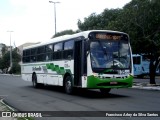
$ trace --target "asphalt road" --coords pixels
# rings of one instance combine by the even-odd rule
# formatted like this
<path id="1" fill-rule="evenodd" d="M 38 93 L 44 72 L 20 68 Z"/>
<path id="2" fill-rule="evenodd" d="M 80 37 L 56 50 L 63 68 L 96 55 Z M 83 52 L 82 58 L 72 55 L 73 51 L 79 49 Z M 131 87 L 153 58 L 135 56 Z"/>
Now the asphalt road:
<path id="1" fill-rule="evenodd" d="M 42 89 L 37 89 L 33 88 L 31 83 L 22 80 L 21 77 L 15 76 L 8 76 L 0 75 L 0 98 L 3 98 L 7 104 L 8 104 L 19 111 L 129 111 L 127 112 L 134 111 L 148 111 L 152 112 L 156 111 L 160 111 L 160 91 L 133 89 L 134 88 L 124 89 L 112 89 L 109 95 L 104 95 L 100 94 L 100 92 L 96 90 L 77 90 L 77 93 L 73 95 L 69 95 L 65 94 L 61 88 L 62 87 L 55 87 L 51 86 L 45 87 Z M 105 117 L 92 117 L 93 120 L 109 119 L 120 120 L 131 120 L 129 119 L 138 120 L 136 119 L 143 120 L 157 120 L 160 118 L 158 117 Z M 49 117 L 43 119 L 60 119 L 65 120 L 66 118 L 67 117 L 55 117 L 53 118 Z M 90 117 L 76 117 L 76 119 L 89 120 L 90 120 Z M 70 117 L 72 118 L 68 118 L 70 120 L 75 120 L 75 117 Z"/>

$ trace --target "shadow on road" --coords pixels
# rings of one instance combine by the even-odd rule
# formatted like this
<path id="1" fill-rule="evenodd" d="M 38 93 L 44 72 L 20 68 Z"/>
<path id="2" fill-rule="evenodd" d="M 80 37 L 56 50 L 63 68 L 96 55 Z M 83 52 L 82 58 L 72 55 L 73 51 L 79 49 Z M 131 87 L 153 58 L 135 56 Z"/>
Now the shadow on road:
<path id="1" fill-rule="evenodd" d="M 82 89 L 78 89 L 75 95 L 78 95 L 79 96 L 88 98 L 93 99 L 101 98 L 101 99 L 105 98 L 109 99 L 107 98 L 115 98 L 128 97 L 128 96 L 117 94 L 113 94 L 111 89 L 111 92 L 107 94 L 103 94 L 98 90 L 92 90 Z"/>
<path id="2" fill-rule="evenodd" d="M 112 89 L 111 92 L 107 94 L 103 94 L 97 89 L 79 89 L 75 88 L 74 90 L 74 94 L 73 92 L 72 96 L 76 96 L 83 97 L 90 99 L 94 99 L 101 98 L 101 99 L 105 98 L 109 99 L 107 98 L 122 98 L 129 97 L 129 96 L 112 93 Z M 66 94 L 64 90 L 63 87 L 53 86 L 42 86 L 42 87 L 37 89 L 37 90 L 50 91 L 62 94 L 63 94 L 67 95 Z M 31 89 L 35 89 L 31 86 L 25 86 L 31 88 Z"/>

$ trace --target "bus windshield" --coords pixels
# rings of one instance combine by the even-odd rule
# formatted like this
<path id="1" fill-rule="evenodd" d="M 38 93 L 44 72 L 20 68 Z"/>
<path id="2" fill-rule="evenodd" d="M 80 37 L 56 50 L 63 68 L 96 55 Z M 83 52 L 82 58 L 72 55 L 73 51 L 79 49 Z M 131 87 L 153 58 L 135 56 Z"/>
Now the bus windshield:
<path id="1" fill-rule="evenodd" d="M 90 43 L 90 47 L 91 61 L 93 71 L 96 71 L 96 69 L 102 69 L 100 70 L 108 69 L 112 69 L 116 70 L 121 69 L 129 69 L 130 65 L 130 51 L 128 42 L 124 40 L 117 41 L 107 40 L 95 40 Z"/>

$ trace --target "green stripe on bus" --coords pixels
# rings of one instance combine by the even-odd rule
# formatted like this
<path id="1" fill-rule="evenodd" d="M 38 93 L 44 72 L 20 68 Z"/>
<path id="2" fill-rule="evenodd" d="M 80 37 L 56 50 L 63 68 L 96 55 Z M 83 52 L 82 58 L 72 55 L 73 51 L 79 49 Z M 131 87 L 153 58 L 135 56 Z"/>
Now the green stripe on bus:
<path id="1" fill-rule="evenodd" d="M 53 71 L 56 71 L 58 75 L 59 74 L 62 74 L 63 75 L 67 72 L 71 74 L 72 74 L 70 69 L 64 69 L 64 67 L 60 67 L 59 65 L 54 65 L 53 63 L 50 63 L 46 64 L 47 69 L 49 69 Z"/>
<path id="2" fill-rule="evenodd" d="M 64 67 L 60 67 L 59 72 L 61 74 L 65 74 L 65 70 Z"/>

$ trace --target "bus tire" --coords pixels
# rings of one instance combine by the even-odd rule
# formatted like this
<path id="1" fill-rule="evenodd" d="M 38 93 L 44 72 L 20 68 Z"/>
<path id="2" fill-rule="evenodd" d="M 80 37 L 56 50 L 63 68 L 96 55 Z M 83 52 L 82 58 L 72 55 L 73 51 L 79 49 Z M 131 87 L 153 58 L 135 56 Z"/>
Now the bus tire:
<path id="1" fill-rule="evenodd" d="M 72 80 L 71 76 L 67 76 L 65 79 L 64 85 L 65 91 L 67 94 L 72 94 L 73 93 L 73 89 Z"/>
<path id="2" fill-rule="evenodd" d="M 102 94 L 108 94 L 110 92 L 111 88 L 101 88 L 100 91 Z"/>
<path id="3" fill-rule="evenodd" d="M 39 88 L 40 86 L 37 82 L 37 78 L 36 74 L 33 74 L 32 77 L 32 84 L 34 88 Z"/>

